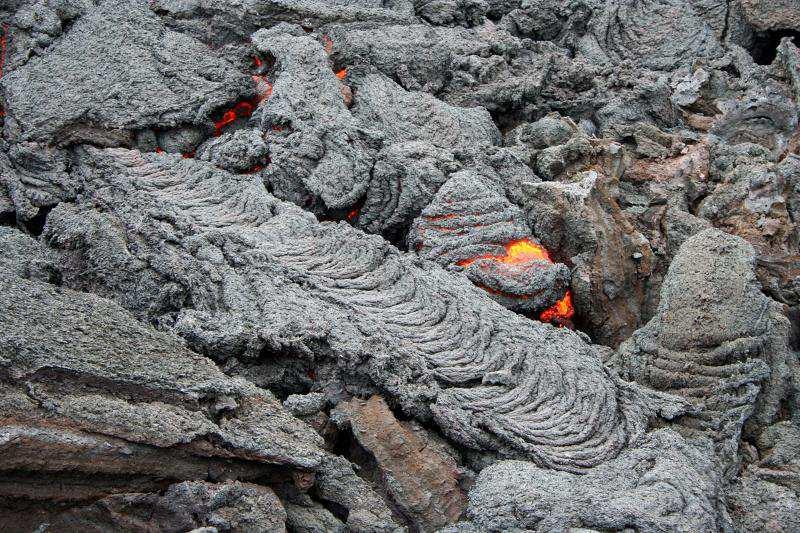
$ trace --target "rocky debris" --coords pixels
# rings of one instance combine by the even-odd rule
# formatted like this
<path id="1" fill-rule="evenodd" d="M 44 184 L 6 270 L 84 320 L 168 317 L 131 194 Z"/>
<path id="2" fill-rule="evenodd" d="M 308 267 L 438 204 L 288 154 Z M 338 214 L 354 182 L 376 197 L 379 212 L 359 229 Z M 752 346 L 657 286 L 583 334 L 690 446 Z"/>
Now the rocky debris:
<path id="1" fill-rule="evenodd" d="M 356 440 L 374 462 L 379 482 L 401 514 L 413 528 L 422 531 L 432 531 L 458 520 L 466 505 L 466 496 L 459 484 L 459 467 L 454 459 L 437 448 L 431 437 L 420 428 L 398 421 L 386 404 L 379 396 L 373 396 L 367 401 L 355 399 L 337 406 L 340 419 L 344 416 Z"/>
<path id="2" fill-rule="evenodd" d="M 0 8 L 0 308 L 0 399 L 7 407 L 0 439 L 0 521 L 12 531 L 58 530 L 277 531 L 720 530 L 797 530 L 800 314 L 800 63 L 794 2 L 743 0 L 191 0 L 10 0 Z"/>

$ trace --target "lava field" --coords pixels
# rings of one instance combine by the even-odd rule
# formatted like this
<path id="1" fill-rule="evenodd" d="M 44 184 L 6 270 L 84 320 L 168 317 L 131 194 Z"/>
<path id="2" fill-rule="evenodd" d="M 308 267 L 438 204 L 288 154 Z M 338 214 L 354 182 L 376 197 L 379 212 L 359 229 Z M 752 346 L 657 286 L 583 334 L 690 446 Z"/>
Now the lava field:
<path id="1" fill-rule="evenodd" d="M 0 527 L 3 532 L 442 532 L 799 532 L 800 523 L 800 0 L 2 0 L 0 8 Z"/>

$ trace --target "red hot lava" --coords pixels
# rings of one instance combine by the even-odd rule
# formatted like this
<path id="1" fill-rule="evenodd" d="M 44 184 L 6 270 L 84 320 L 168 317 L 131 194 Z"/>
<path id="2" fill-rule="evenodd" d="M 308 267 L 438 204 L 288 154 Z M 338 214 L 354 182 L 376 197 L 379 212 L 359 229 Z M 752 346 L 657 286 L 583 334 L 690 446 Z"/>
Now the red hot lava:
<path id="1" fill-rule="evenodd" d="M 564 297 L 555 304 L 541 313 L 539 317 L 540 322 L 554 323 L 560 326 L 568 325 L 575 312 L 573 304 L 571 291 L 568 289 Z"/>
<path id="2" fill-rule="evenodd" d="M 548 252 L 544 247 L 530 239 L 527 238 L 513 241 L 505 245 L 505 255 L 485 255 L 457 262 L 459 266 L 466 267 L 480 259 L 485 259 L 508 264 L 519 264 L 537 260 L 551 263 L 553 262 Z M 539 317 L 540 322 L 554 323 L 560 326 L 568 325 L 575 312 L 573 307 L 571 290 L 567 290 L 565 296 L 555 304 L 541 313 Z"/>
<path id="3" fill-rule="evenodd" d="M 267 79 L 266 75 L 251 75 L 256 85 L 257 96 L 253 98 L 239 102 L 232 108 L 226 111 L 219 120 L 215 122 L 215 136 L 220 136 L 225 128 L 240 118 L 246 118 L 251 116 L 260 102 L 270 97 L 272 93 L 272 85 Z M 253 59 L 256 68 L 260 68 L 263 63 L 256 55 Z"/>

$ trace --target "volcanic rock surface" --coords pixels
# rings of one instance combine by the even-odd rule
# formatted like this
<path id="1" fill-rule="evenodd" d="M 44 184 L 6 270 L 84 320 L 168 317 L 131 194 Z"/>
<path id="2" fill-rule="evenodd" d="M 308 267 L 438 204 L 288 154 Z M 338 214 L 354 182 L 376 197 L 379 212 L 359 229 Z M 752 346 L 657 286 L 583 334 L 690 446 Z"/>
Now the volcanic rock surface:
<path id="1" fill-rule="evenodd" d="M 0 6 L 0 521 L 3 531 L 395 532 L 400 531 L 797 531 L 800 527 L 800 53 L 800 7 L 791 0 L 246 0 L 11 0 Z"/>

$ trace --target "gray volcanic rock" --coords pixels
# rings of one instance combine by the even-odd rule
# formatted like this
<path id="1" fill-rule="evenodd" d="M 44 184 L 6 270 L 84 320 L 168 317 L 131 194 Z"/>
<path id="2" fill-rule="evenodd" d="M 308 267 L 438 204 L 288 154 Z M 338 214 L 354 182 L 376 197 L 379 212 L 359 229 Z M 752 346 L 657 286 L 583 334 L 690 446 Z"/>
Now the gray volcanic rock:
<path id="1" fill-rule="evenodd" d="M 266 487 L 253 484 L 229 481 L 224 483 L 187 482 L 171 485 L 162 495 L 157 493 L 120 494 L 104 498 L 86 507 L 73 509 L 49 523 L 49 528 L 56 530 L 113 530 L 134 531 L 148 529 L 162 531 L 186 531 L 207 527 L 215 531 L 274 533 L 285 533 L 287 514 L 281 502 L 272 490 Z"/>
<path id="2" fill-rule="evenodd" d="M 782 404 L 798 389 L 792 378 L 797 368 L 797 359 L 787 346 L 789 324 L 778 304 L 762 294 L 754 272 L 754 249 L 743 240 L 715 230 L 705 230 L 687 240 L 671 264 L 662 288 L 661 301 L 656 316 L 621 346 L 618 356 L 625 375 L 641 383 L 685 397 L 695 405 L 697 412 L 676 420 L 690 434 L 705 434 L 720 442 L 722 456 L 728 461 L 732 461 L 743 427 L 751 433 L 779 419 Z"/>
<path id="3" fill-rule="evenodd" d="M 359 126 L 346 107 L 341 90 L 341 83 L 333 73 L 322 45 L 297 27 L 282 25 L 270 30 L 262 30 L 253 35 L 254 44 L 259 53 L 271 55 L 275 58 L 275 78 L 271 96 L 262 106 L 261 121 L 262 129 L 269 132 L 269 154 L 271 163 L 267 169 L 265 178 L 279 197 L 307 207 L 313 206 L 312 197 L 320 198 L 328 208 L 346 208 L 352 206 L 365 193 L 374 159 L 373 148 L 376 144 L 376 134 Z"/>
<path id="4" fill-rule="evenodd" d="M 165 129 L 183 125 L 211 126 L 210 115 L 215 109 L 253 92 L 252 80 L 212 53 L 201 43 L 183 34 L 171 31 L 141 2 L 129 0 L 108 0 L 78 19 L 67 34 L 43 54 L 3 77 L 7 130 L 12 139 L 62 145 L 84 142 L 107 146 L 132 145 L 134 131 L 157 127 Z"/>
<path id="5" fill-rule="evenodd" d="M 796 30 L 800 25 L 800 5 L 794 0 L 739 0 L 742 10 L 747 21 L 759 30 Z"/>
<path id="6" fill-rule="evenodd" d="M 719 531 L 730 527 L 724 516 L 719 514 L 720 474 L 708 444 L 687 442 L 671 430 L 660 430 L 650 434 L 639 446 L 626 450 L 617 458 L 593 469 L 582 476 L 542 469 L 531 463 L 512 461 L 499 462 L 481 472 L 471 493 L 467 516 L 471 522 L 448 531 L 493 530 L 555 531 L 576 528 L 619 531 L 629 528 L 645 531 Z"/>
<path id="7" fill-rule="evenodd" d="M 10 0 L 0 7 L 0 382 L 0 524 L 15 531 L 444 531 L 793 531 L 800 504 L 800 69 L 793 0 Z"/>
<path id="8" fill-rule="evenodd" d="M 4 471 L 3 500 L 79 502 L 137 489 L 142 492 L 158 489 L 163 480 L 214 480 L 279 477 L 318 471 L 317 490 L 354 512 L 368 513 L 374 525 L 392 523 L 386 509 L 382 516 L 379 498 L 364 502 L 350 495 L 340 495 L 330 487 L 348 483 L 352 492 L 359 489 L 347 462 L 339 462 L 320 448 L 323 440 L 308 426 L 288 415 L 270 393 L 242 380 L 224 376 L 210 360 L 189 352 L 177 338 L 142 326 L 112 301 L 2 274 L 0 362 L 7 382 L 1 391 L 6 419 L 0 428 Z M 105 515 L 116 503 L 88 513 Z M 15 516 L 13 507 L 5 506 L 3 514 Z M 147 503 L 150 508 L 164 505 L 158 500 Z M 48 479 L 60 479 L 58 484 L 48 485 Z M 266 518 L 253 518 L 264 527 Z M 43 520 L 49 511 L 37 511 Z M 369 500 L 368 488 L 360 499 Z"/>
<path id="9" fill-rule="evenodd" d="M 723 50 L 712 29 L 690 3 L 679 0 L 612 0 L 599 9 L 590 22 L 590 32 L 579 42 L 579 50 L 593 60 L 611 62 L 634 61 L 643 67 L 658 70 L 673 70 L 682 66 L 688 66 L 695 58 L 714 59 L 723 56 Z"/>
<path id="10" fill-rule="evenodd" d="M 436 267 L 400 253 L 377 237 L 368 237 L 344 224 L 316 224 L 309 215 L 272 197 L 251 176 L 234 176 L 176 156 L 144 156 L 134 151 L 87 149 L 78 168 L 84 178 L 85 202 L 54 209 L 45 233 L 49 243 L 60 251 L 66 284 L 112 296 L 143 318 L 174 325 L 195 349 L 221 357 L 254 356 L 264 349 L 285 350 L 306 361 L 335 366 L 320 385 L 388 395 L 403 411 L 428 421 L 432 417 L 448 436 L 470 448 L 493 450 L 507 456 L 526 456 L 556 468 L 579 470 L 615 456 L 624 444 L 639 437 L 646 412 L 678 413 L 674 403 L 619 382 L 602 367 L 597 354 L 575 334 L 532 322 L 495 305 L 482 291 Z M 536 386 L 539 382 L 579 387 L 586 392 L 579 403 Z M 550 430 L 550 417 L 561 414 L 558 430 Z M 88 237 L 96 231 L 110 232 L 103 240 Z M 535 405 L 536 417 L 528 418 L 526 405 Z M 558 344 L 558 356 L 548 347 Z M 460 387 L 481 380 L 480 386 Z M 155 214 L 143 220 L 142 212 Z"/>

